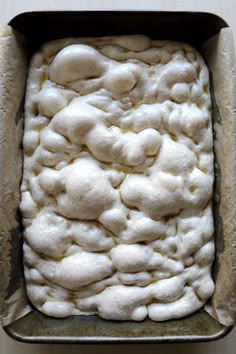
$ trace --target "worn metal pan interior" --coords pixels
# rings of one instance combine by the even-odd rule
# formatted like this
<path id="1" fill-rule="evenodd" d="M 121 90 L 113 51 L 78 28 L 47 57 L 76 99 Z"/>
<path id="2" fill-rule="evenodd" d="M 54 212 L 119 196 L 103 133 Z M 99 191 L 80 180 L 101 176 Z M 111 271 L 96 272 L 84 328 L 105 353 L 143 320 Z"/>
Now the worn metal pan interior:
<path id="1" fill-rule="evenodd" d="M 31 12 L 20 14 L 11 20 L 9 24 L 27 38 L 29 56 L 43 43 L 52 39 L 75 36 L 96 36 L 126 34 L 145 34 L 157 39 L 167 39 L 184 41 L 194 46 L 201 51 L 202 44 L 208 39 L 219 32 L 221 28 L 229 26 L 224 20 L 214 14 L 197 12 L 167 12 L 145 11 L 98 11 L 66 12 Z M 64 319 L 49 318 L 35 310 L 4 328 L 10 336 L 20 341 L 37 343 L 119 343 L 149 342 L 154 343 L 208 341 L 218 339 L 226 335 L 232 328 L 224 327 L 202 310 L 186 318 L 157 323 L 147 319 L 140 323 L 133 322 L 105 321 L 96 316 L 74 316 Z M 216 219 L 215 225 L 217 229 L 218 225 Z"/>

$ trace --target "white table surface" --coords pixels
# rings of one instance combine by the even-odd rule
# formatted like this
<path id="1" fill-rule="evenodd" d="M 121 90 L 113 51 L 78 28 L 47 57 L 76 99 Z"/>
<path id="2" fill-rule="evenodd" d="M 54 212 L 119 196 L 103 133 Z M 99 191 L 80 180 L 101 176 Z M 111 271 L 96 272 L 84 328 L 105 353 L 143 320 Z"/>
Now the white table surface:
<path id="1" fill-rule="evenodd" d="M 166 10 L 186 10 L 212 12 L 220 16 L 226 20 L 234 32 L 235 44 L 236 44 L 236 0 L 141 0 L 137 1 L 131 0 L 37 0 L 0 0 L 0 24 L 7 23 L 16 15 L 22 12 L 38 10 L 84 10 L 89 9 L 94 10 L 99 9 L 110 10 L 115 9 Z M 236 328 L 225 338 L 215 342 L 192 344 L 172 344 L 146 345 L 142 344 L 136 345 L 63 345 L 50 344 L 52 345 L 26 344 L 20 343 L 15 341 L 6 335 L 2 328 L 0 328 L 0 354 L 71 354 L 78 353 L 83 354 L 100 353 L 107 354 L 111 352 L 114 354 L 119 353 L 125 354 L 134 351 L 138 354 L 143 353 L 147 354 L 157 352 L 166 354 L 170 353 L 181 354 L 236 354 Z"/>

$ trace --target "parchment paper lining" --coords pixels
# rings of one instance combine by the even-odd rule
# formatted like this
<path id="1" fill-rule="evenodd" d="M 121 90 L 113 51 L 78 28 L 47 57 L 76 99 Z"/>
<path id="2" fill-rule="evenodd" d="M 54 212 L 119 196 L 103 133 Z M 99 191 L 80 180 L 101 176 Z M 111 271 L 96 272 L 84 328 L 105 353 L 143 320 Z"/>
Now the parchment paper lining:
<path id="1" fill-rule="evenodd" d="M 236 89 L 235 66 L 235 53 L 232 35 L 230 29 L 226 28 L 221 30 L 221 33 L 208 41 L 204 46 L 204 52 L 207 64 L 212 73 L 214 97 L 212 97 L 213 105 L 213 119 L 214 141 L 215 163 L 215 193 L 214 197 L 215 211 L 215 236 L 217 252 L 215 262 L 214 272 L 216 285 L 216 289 L 210 305 L 206 305 L 205 310 L 222 324 L 226 326 L 230 326 L 235 322 L 236 308 L 236 179 L 235 159 L 236 141 L 235 137 L 236 129 Z"/>
<path id="2" fill-rule="evenodd" d="M 19 189 L 22 171 L 22 155 L 21 144 L 23 128 L 22 105 L 24 94 L 27 71 L 27 58 L 24 39 L 8 26 L 1 26 L 0 31 L 0 166 L 0 267 L 1 272 L 0 293 L 2 323 L 4 327 L 30 312 L 31 308 L 26 296 L 22 268 L 21 233 L 20 218 L 18 214 L 19 196 Z M 205 306 L 205 310 L 222 324 L 228 327 L 235 322 L 236 310 L 236 212 L 235 151 L 236 145 L 235 136 L 236 102 L 235 55 L 232 36 L 230 29 L 226 28 L 205 43 L 203 52 L 212 76 L 213 123 L 214 127 L 215 168 L 216 176 L 214 204 L 215 208 L 216 246 L 217 251 L 213 274 L 216 284 L 216 291 L 210 302 Z"/>
<path id="3" fill-rule="evenodd" d="M 25 294 L 21 258 L 22 258 L 21 243 L 22 238 L 18 212 L 19 201 L 20 199 L 19 188 L 22 172 L 22 155 L 21 144 L 23 129 L 22 102 L 24 95 L 27 70 L 27 59 L 24 38 L 11 29 L 8 25 L 0 28 L 0 142 L 0 246 L 1 250 L 0 265 L 1 277 L 0 288 L 1 294 L 0 298 L 2 321 L 4 326 L 23 316 L 30 311 L 27 299 Z"/>

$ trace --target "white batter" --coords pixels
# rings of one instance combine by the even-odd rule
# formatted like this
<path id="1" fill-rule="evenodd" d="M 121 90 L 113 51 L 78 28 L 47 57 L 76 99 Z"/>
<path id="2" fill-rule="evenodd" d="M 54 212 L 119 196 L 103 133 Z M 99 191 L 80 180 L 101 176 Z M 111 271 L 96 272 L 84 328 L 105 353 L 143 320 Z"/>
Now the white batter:
<path id="1" fill-rule="evenodd" d="M 154 41 L 141 35 L 131 36 L 58 40 L 44 45 L 33 57 L 30 67 L 25 105 L 24 172 L 21 190 L 21 208 L 24 226 L 24 265 L 28 297 L 36 308 L 49 316 L 60 317 L 81 314 L 97 314 L 105 319 L 141 321 L 147 316 L 156 322 L 185 316 L 201 308 L 214 291 L 214 284 L 211 277 L 211 266 L 214 255 L 213 226 L 211 203 L 213 176 L 212 135 L 208 70 L 199 53 L 187 44 L 168 41 Z"/>

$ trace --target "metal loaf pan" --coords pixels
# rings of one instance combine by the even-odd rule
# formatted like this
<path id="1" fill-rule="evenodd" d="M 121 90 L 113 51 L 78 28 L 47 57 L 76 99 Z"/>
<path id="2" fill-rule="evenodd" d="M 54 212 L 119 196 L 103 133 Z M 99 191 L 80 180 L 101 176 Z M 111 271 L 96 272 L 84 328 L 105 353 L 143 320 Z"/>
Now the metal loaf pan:
<path id="1" fill-rule="evenodd" d="M 155 39 L 167 39 L 184 41 L 194 46 L 204 55 L 207 62 L 214 68 L 215 62 L 215 56 L 219 56 L 218 49 L 222 42 L 218 36 L 228 25 L 224 20 L 213 14 L 196 12 L 123 11 L 89 11 L 67 12 L 31 12 L 19 14 L 10 21 L 9 25 L 23 36 L 25 40 L 24 47 L 29 58 L 41 44 L 53 39 L 67 37 L 116 35 L 125 34 L 145 34 Z M 75 316 L 63 319 L 50 318 L 33 309 L 25 315 L 4 325 L 5 331 L 13 338 L 24 342 L 43 343 L 133 343 L 141 342 L 150 343 L 210 341 L 223 337 L 232 329 L 232 320 L 225 324 L 220 324 L 217 315 L 217 311 L 213 309 L 213 316 L 203 309 L 194 314 L 182 319 L 156 323 L 148 319 L 140 323 L 131 322 L 106 321 L 96 316 Z M 225 170 L 232 160 L 223 159 L 219 152 L 223 148 L 225 128 L 230 129 L 229 138 L 233 133 L 233 111 L 229 118 L 226 113 L 222 118 L 221 101 L 217 101 L 214 91 L 214 71 L 211 84 L 213 107 L 213 120 L 220 128 L 214 132 L 215 146 L 215 196 L 214 205 L 216 256 L 213 268 L 213 276 L 219 289 L 225 286 L 220 270 L 226 259 L 222 255 L 226 250 L 231 256 L 230 260 L 235 258 L 235 251 L 230 249 L 231 236 L 228 228 L 224 226 L 224 218 L 232 221 L 232 210 L 226 210 L 224 215 L 221 209 L 227 202 L 225 189 L 230 187 L 234 191 L 234 185 L 229 186 L 226 177 L 226 188 L 222 181 Z M 7 212 L 3 213 L 3 219 L 10 215 L 16 215 L 17 223 L 2 230 L 3 249 L 1 262 L 3 266 L 3 279 L 2 314 L 7 316 L 7 308 L 16 291 L 24 292 L 24 283 L 22 274 L 22 234 L 20 224 L 20 218 L 4 193 L 4 184 L 2 202 Z M 14 137 L 10 129 L 1 141 L 2 157 L 3 174 L 7 174 L 6 159 L 9 164 L 14 164 L 15 151 L 8 159 L 6 146 Z M 11 183 L 19 201 L 19 186 L 21 178 L 21 167 L 15 171 L 17 179 Z M 213 308 L 217 308 L 220 299 L 222 303 L 233 302 L 232 296 L 225 294 L 213 301 Z M 231 156 L 234 151 L 233 141 L 228 138 L 229 144 L 224 147 L 225 156 Z M 10 119 L 14 120 L 17 125 L 23 109 L 22 103 Z M 4 266 L 6 260 L 8 256 L 8 271 L 4 273 Z M 232 122 L 230 128 L 224 126 L 226 120 Z M 235 285 L 235 279 L 231 273 L 229 281 Z M 8 183 L 14 177 L 8 174 Z M 206 45 L 213 36 L 213 39 L 205 50 Z M 223 80 L 221 85 L 229 85 Z M 18 153 L 21 155 L 19 143 Z M 22 126 L 19 129 L 22 135 Z"/>

